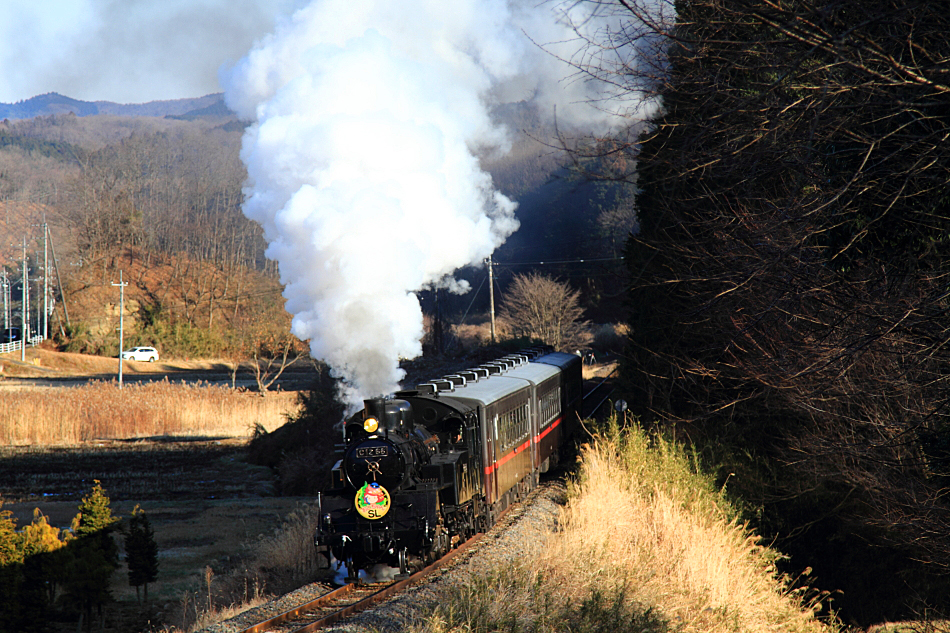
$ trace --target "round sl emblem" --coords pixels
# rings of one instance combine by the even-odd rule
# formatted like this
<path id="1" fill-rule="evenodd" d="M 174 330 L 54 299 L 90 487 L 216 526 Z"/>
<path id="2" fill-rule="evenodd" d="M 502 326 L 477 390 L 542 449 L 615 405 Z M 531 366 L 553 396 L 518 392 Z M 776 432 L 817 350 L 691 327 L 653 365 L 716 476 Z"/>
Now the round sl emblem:
<path id="1" fill-rule="evenodd" d="M 366 483 L 357 491 L 355 499 L 355 506 L 359 514 L 365 518 L 370 519 L 377 519 L 381 518 L 388 512 L 391 502 L 389 493 L 385 488 L 376 482 Z"/>

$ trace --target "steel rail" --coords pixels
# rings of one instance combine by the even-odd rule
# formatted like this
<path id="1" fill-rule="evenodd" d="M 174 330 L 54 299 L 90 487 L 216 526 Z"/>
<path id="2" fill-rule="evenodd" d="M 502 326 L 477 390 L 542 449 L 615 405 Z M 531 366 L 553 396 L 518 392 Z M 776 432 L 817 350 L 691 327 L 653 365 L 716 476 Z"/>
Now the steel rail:
<path id="1" fill-rule="evenodd" d="M 600 382 L 595 385 L 583 396 L 582 401 L 586 408 L 586 406 L 590 398 L 607 383 L 607 381 L 615 374 L 617 370 L 616 366 L 612 371 L 605 376 Z M 607 392 L 602 399 L 586 411 L 582 411 L 582 417 L 587 418 L 592 417 L 608 399 L 613 392 L 612 388 L 607 391 Z"/>
<path id="2" fill-rule="evenodd" d="M 598 389 L 617 371 L 617 367 L 616 367 L 608 373 L 600 382 L 593 386 L 588 393 L 583 396 L 584 401 L 588 398 Z"/>
<path id="3" fill-rule="evenodd" d="M 293 629 L 292 633 L 307 633 L 324 628 L 354 614 L 364 610 L 402 591 L 436 571 L 459 556 L 482 539 L 484 533 L 478 533 L 428 566 L 406 578 L 389 584 L 377 591 L 348 605 L 344 606 L 301 627 Z M 301 605 L 242 630 L 240 633 L 262 633 L 284 623 L 304 617 L 306 613 L 323 607 L 358 590 L 360 586 L 356 583 L 350 583 Z"/>
<path id="4" fill-rule="evenodd" d="M 477 533 L 463 543 L 423 569 L 402 580 L 394 582 L 369 595 L 294 630 L 290 633 L 309 633 L 329 626 L 349 616 L 362 611 L 406 589 L 447 564 L 479 542 L 485 533 Z M 240 633 L 263 633 L 274 627 L 301 617 L 309 611 L 313 611 L 354 592 L 361 586 L 356 583 L 350 583 L 301 605 L 242 630 Z M 609 380 L 617 372 L 616 367 L 581 397 L 584 403 Z M 592 415 L 609 397 L 614 390 L 610 390 L 587 415 Z M 494 525 L 500 525 L 503 517 L 510 512 L 510 506 L 498 518 Z"/>

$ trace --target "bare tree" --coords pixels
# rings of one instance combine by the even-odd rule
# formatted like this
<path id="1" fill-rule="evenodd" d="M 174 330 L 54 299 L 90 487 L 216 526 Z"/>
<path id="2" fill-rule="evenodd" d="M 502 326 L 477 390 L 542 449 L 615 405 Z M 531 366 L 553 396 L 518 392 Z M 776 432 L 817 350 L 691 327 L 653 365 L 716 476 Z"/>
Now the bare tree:
<path id="1" fill-rule="evenodd" d="M 253 359 L 251 363 L 259 393 L 264 397 L 286 369 L 306 357 L 306 353 L 303 349 L 301 344 L 293 335 L 286 333 L 285 335 L 264 341 L 259 341 L 252 355 Z"/>
<path id="2" fill-rule="evenodd" d="M 539 340 L 558 349 L 572 350 L 587 346 L 592 339 L 587 321 L 582 320 L 583 310 L 579 303 L 580 292 L 571 288 L 569 284 L 535 273 L 516 275 L 508 288 L 501 314 L 515 335 Z"/>

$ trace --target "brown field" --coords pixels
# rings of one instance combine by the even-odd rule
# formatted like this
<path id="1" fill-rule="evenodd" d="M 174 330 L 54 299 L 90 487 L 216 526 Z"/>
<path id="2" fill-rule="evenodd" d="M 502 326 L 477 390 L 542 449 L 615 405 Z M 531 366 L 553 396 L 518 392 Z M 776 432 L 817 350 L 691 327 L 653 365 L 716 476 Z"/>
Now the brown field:
<path id="1" fill-rule="evenodd" d="M 119 359 L 82 354 L 54 351 L 41 346 L 26 349 L 26 362 L 21 362 L 21 352 L 0 354 L 0 377 L 83 377 L 95 376 L 104 378 L 117 376 Z M 169 374 L 199 371 L 230 371 L 230 365 L 227 361 L 212 359 L 164 359 L 158 362 L 152 363 L 133 361 L 123 361 L 123 373 L 132 376 L 143 374 Z"/>
<path id="2" fill-rule="evenodd" d="M 101 439 L 127 439 L 163 436 L 248 437 L 258 425 L 269 431 L 284 423 L 288 414 L 297 410 L 296 392 L 274 393 L 264 397 L 257 393 L 203 384 L 175 384 L 165 381 L 125 385 L 121 390 L 116 382 L 94 382 L 75 387 L 34 388 L 6 391 L 0 401 L 0 446 L 42 446 L 69 445 Z"/>
<path id="3" fill-rule="evenodd" d="M 161 630 L 162 625 L 181 626 L 188 610 L 193 621 L 199 594 L 207 595 L 204 570 L 211 567 L 215 593 L 231 572 L 254 564 L 255 553 L 273 539 L 275 530 L 312 499 L 274 496 L 278 485 L 273 471 L 245 462 L 245 444 L 256 426 L 273 431 L 298 407 L 296 391 L 271 392 L 266 395 L 229 387 L 227 364 L 217 361 L 197 360 L 149 363 L 123 362 L 127 382 L 121 391 L 114 379 L 118 360 L 38 349 L 28 351 L 28 363 L 19 363 L 19 353 L 0 356 L 0 498 L 3 509 L 12 511 L 20 527 L 29 524 L 38 508 L 55 527 L 68 528 L 82 497 L 98 479 L 112 501 L 113 512 L 124 519 L 138 504 L 149 516 L 159 548 L 159 580 L 150 587 L 148 606 L 139 606 L 123 566 L 113 575 L 112 592 L 117 601 L 107 608 L 105 631 Z M 247 584 L 248 597 L 283 589 L 263 581 Z M 219 385 L 198 381 L 213 374 Z M 152 382 L 136 382 L 136 378 L 158 378 Z M 170 382 L 184 378 L 192 384 Z M 62 625 L 75 631 L 75 623 Z M 297 381 L 307 379 L 302 370 Z"/>
<path id="4" fill-rule="evenodd" d="M 199 360 L 151 363 L 123 361 L 124 386 L 120 389 L 116 379 L 118 359 L 57 352 L 41 349 L 28 349 L 26 363 L 19 362 L 19 353 L 0 355 L 0 446 L 36 446 L 69 445 L 96 440 L 188 436 L 211 437 L 248 437 L 258 426 L 270 431 L 284 423 L 287 416 L 297 410 L 296 393 L 292 391 L 269 392 L 265 398 L 258 393 L 230 387 L 228 364 L 221 361 Z M 201 381 L 212 379 L 219 381 L 215 385 Z"/>
<path id="5" fill-rule="evenodd" d="M 277 483 L 271 470 L 244 462 L 244 440 L 183 442 L 102 442 L 73 447 L 43 448 L 8 447 L 0 449 L 0 497 L 3 509 L 12 511 L 20 527 L 30 523 L 35 508 L 47 516 L 51 525 L 68 528 L 83 494 L 88 494 L 94 479 L 99 479 L 111 500 L 113 514 L 126 519 L 136 505 L 145 510 L 153 528 L 159 551 L 159 578 L 149 589 L 149 604 L 138 604 L 134 588 L 129 586 L 124 564 L 113 574 L 111 590 L 116 602 L 107 607 L 105 630 L 124 633 L 160 629 L 161 625 L 176 626 L 195 620 L 195 608 L 205 591 L 203 576 L 209 566 L 215 575 L 214 592 L 229 572 L 253 566 L 256 552 L 268 543 L 287 518 L 313 499 L 272 496 Z M 248 597 L 284 590 L 263 581 L 247 584 Z M 75 622 L 62 624 L 62 630 L 75 630 Z M 123 538 L 117 534 L 117 542 L 122 548 Z"/>

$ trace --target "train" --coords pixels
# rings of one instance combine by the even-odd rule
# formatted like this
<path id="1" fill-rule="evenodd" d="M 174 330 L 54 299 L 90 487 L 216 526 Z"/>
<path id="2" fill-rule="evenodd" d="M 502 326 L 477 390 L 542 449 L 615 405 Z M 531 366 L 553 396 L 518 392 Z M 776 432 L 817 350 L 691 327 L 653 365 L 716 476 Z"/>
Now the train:
<path id="1" fill-rule="evenodd" d="M 346 569 L 346 581 L 359 581 L 361 569 L 371 573 L 380 565 L 397 569 L 396 578 L 405 577 L 444 555 L 478 532 L 487 531 L 510 505 L 522 499 L 539 483 L 539 477 L 557 463 L 580 424 L 580 406 L 582 398 L 582 359 L 576 355 L 538 346 L 383 397 L 364 399 L 364 408 L 345 420 L 342 456 L 331 469 L 329 485 L 317 496 L 318 510 L 314 541 L 318 554 Z"/>

